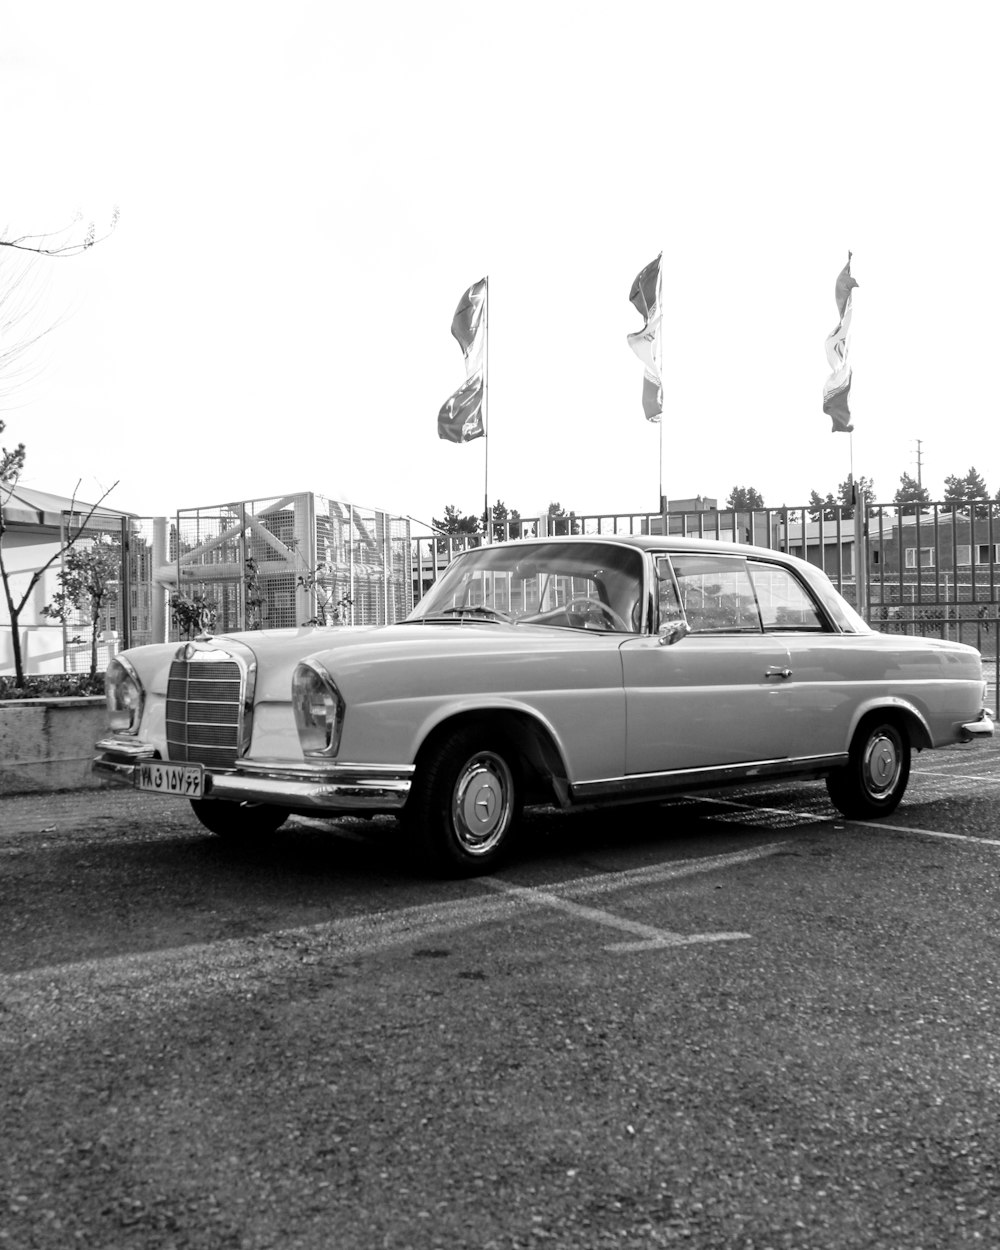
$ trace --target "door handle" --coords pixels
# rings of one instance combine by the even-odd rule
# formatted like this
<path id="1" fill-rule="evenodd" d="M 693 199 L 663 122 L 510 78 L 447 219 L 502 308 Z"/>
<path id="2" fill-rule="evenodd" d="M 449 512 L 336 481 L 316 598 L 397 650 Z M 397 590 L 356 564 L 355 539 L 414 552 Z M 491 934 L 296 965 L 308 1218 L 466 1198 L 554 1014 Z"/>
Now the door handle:
<path id="1" fill-rule="evenodd" d="M 789 667 L 771 666 L 765 672 L 765 678 L 773 678 L 778 677 L 785 679 L 791 677 L 792 671 Z"/>

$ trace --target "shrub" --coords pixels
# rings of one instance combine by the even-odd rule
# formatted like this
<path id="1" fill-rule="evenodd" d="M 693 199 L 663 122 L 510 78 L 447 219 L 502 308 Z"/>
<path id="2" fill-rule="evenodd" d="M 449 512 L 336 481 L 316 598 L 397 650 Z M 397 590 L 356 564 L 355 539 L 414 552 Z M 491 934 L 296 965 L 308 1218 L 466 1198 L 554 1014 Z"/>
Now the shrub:
<path id="1" fill-rule="evenodd" d="M 16 678 L 11 676 L 0 677 L 0 701 L 39 698 L 104 695 L 104 673 L 94 675 L 86 674 L 64 674 L 30 675 L 25 677 L 25 685 L 20 687 L 16 686 Z"/>

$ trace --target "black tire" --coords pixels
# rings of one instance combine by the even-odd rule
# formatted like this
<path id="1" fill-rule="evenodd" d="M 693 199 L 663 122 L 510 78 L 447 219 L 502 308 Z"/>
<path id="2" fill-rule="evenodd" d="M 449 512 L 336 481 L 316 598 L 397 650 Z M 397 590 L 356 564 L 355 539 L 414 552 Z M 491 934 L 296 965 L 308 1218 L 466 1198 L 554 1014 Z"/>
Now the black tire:
<path id="1" fill-rule="evenodd" d="M 414 784 L 403 814 L 404 825 L 416 841 L 424 860 L 437 874 L 452 877 L 468 877 L 493 871 L 509 851 L 523 805 L 522 776 L 517 753 L 506 739 L 484 729 L 460 728 L 429 749 L 426 757 L 419 762 Z"/>
<path id="2" fill-rule="evenodd" d="M 858 727 L 850 748 L 848 765 L 829 774 L 826 782 L 829 795 L 835 806 L 847 817 L 860 819 L 886 816 L 895 810 L 903 797 L 910 773 L 911 749 L 909 739 L 904 728 L 894 720 L 876 716 L 863 721 Z"/>
<path id="3" fill-rule="evenodd" d="M 266 837 L 275 832 L 285 821 L 289 814 L 287 809 L 269 804 L 240 803 L 233 801 L 205 799 L 190 799 L 190 804 L 194 815 L 205 828 L 217 836 L 234 841 L 251 841 Z"/>

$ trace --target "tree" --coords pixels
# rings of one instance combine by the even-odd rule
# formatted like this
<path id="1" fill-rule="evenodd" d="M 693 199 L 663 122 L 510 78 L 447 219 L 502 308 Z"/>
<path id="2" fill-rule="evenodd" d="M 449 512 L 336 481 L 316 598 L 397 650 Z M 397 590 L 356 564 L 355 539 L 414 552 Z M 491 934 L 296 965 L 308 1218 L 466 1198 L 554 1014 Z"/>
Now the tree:
<path id="1" fill-rule="evenodd" d="M 25 458 L 24 447 L 22 443 L 12 453 L 3 448 L 0 460 L 0 575 L 6 600 L 11 631 L 16 687 L 23 688 L 26 682 L 20 640 L 20 617 L 35 588 L 49 569 L 72 550 L 86 531 L 87 525 L 105 499 L 117 485 L 117 481 L 100 496 L 75 528 L 70 520 L 58 549 L 39 567 L 33 570 L 19 598 L 13 587 L 14 571 L 8 569 L 4 552 L 4 544 L 7 528 L 2 509 L 10 500 Z M 75 512 L 75 490 L 69 511 L 71 519 Z M 0 422 L 0 434 L 4 427 Z"/>
<path id="2" fill-rule="evenodd" d="M 580 524 L 575 518 L 575 512 L 566 510 L 557 500 L 548 504 L 547 515 L 549 522 L 548 528 L 550 533 L 557 535 L 580 534 Z"/>
<path id="3" fill-rule="evenodd" d="M 297 587 L 310 592 L 315 596 L 316 615 L 300 624 L 307 626 L 345 625 L 348 612 L 354 601 L 349 592 L 338 599 L 335 598 L 335 588 L 336 566 L 321 562 L 313 569 L 297 577 Z"/>
<path id="4" fill-rule="evenodd" d="M 836 496 L 828 492 L 824 499 L 815 490 L 811 492 L 809 503 L 811 521 L 820 521 L 821 514 L 824 521 L 834 521 L 839 516 L 842 521 L 854 518 L 854 480 L 850 475 L 839 484 Z M 867 509 L 873 508 L 875 497 L 874 482 L 869 478 L 862 476 L 857 479 L 857 492 Z"/>
<path id="5" fill-rule="evenodd" d="M 966 504 L 976 501 L 989 502 L 989 493 L 985 481 L 974 467 L 970 467 L 966 475 L 952 475 L 944 478 L 944 502 L 954 504 Z M 986 510 L 981 507 L 975 510 L 977 516 L 985 515 Z M 972 512 L 969 508 L 953 508 L 953 511 Z"/>
<path id="6" fill-rule="evenodd" d="M 481 533 L 479 517 L 472 515 L 462 515 L 454 505 L 449 504 L 445 507 L 443 519 L 432 518 L 433 527 L 442 535 L 458 537 L 462 539 L 459 549 L 468 544 L 468 539 Z M 443 538 L 436 543 L 438 552 L 444 553 L 448 551 L 449 543 Z"/>
<path id="7" fill-rule="evenodd" d="M 835 519 L 837 502 L 831 493 L 827 494 L 825 498 L 821 497 L 814 489 L 809 496 L 810 520 L 817 523 L 820 519 L 827 520 Z"/>
<path id="8" fill-rule="evenodd" d="M 842 505 L 841 517 L 845 519 L 851 519 L 854 515 L 854 479 L 849 475 L 838 487 L 837 501 Z M 872 479 L 862 476 L 857 479 L 857 494 L 867 509 L 871 509 L 875 500 L 875 489 Z"/>
<path id="9" fill-rule="evenodd" d="M 91 629 L 90 662 L 90 676 L 95 676 L 97 672 L 98 629 L 103 609 L 108 600 L 113 598 L 120 581 L 122 552 L 121 544 L 109 535 L 99 535 L 90 546 L 77 545 L 68 551 L 58 577 L 60 588 L 55 594 L 51 603 L 42 608 L 42 614 L 67 625 L 75 612 L 82 612 L 88 617 Z M 84 641 L 78 636 L 70 640 L 75 643 Z"/>
<path id="10" fill-rule="evenodd" d="M 92 221 L 87 224 L 82 239 L 77 228 L 83 219 L 82 213 L 77 215 L 72 223 L 55 231 L 21 235 L 11 239 L 0 238 L 0 247 L 22 252 L 46 256 L 73 256 L 84 252 L 110 236 L 117 224 L 120 211 L 115 207 L 107 230 L 98 239 L 96 223 Z"/>
<path id="11" fill-rule="evenodd" d="M 118 212 L 115 208 L 108 230 L 98 238 L 95 222 L 88 223 L 81 239 L 78 227 L 81 218 L 59 231 L 0 239 L 0 371 L 0 394 L 8 394 L 25 380 L 28 372 L 26 362 L 31 348 L 54 328 L 54 324 L 40 324 L 33 318 L 40 300 L 38 263 L 41 257 L 69 257 L 85 251 L 109 236 L 117 224 Z"/>
<path id="12" fill-rule="evenodd" d="M 461 515 L 455 506 L 449 504 L 445 507 L 443 519 L 432 518 L 433 527 L 446 535 L 460 535 L 479 534 L 481 531 L 479 518 L 473 515 Z"/>
<path id="13" fill-rule="evenodd" d="M 930 503 L 930 497 L 927 488 L 904 472 L 900 478 L 900 484 L 893 498 L 893 502 L 900 510 L 900 515 L 917 515 L 921 510 L 921 506 Z"/>
<path id="14" fill-rule="evenodd" d="M 492 509 L 493 531 L 493 538 L 497 541 L 502 541 L 506 538 L 518 538 L 520 534 L 520 514 L 518 510 L 514 509 L 509 510 L 503 501 L 498 499 Z M 481 519 L 484 533 L 489 523 L 489 519 L 485 511 Z"/>
<path id="15" fill-rule="evenodd" d="M 190 597 L 175 591 L 170 598 L 171 619 L 173 624 L 184 639 L 191 639 L 195 634 L 210 631 L 214 628 L 218 613 L 217 602 L 206 598 L 201 592 L 196 592 Z"/>
<path id="16" fill-rule="evenodd" d="M 99 241 L 94 222 L 89 223 L 81 239 L 75 227 L 80 218 L 72 225 L 58 231 L 0 239 L 0 254 L 7 263 L 9 257 L 29 253 L 29 264 L 21 263 L 0 285 L 0 393 L 8 393 L 12 386 L 21 380 L 15 369 L 32 346 L 52 329 L 51 325 L 41 329 L 30 327 L 30 315 L 33 309 L 27 284 L 31 261 L 38 257 L 68 257 L 90 249 Z M 0 576 L 8 609 L 15 669 L 15 685 L 23 689 L 25 678 L 20 642 L 20 616 L 35 588 L 48 569 L 70 552 L 85 532 L 88 522 L 117 483 L 103 493 L 74 531 L 71 522 L 57 551 L 39 568 L 33 571 L 21 596 L 17 597 L 12 585 L 12 573 L 7 567 L 3 547 L 7 526 L 1 509 L 8 503 L 25 464 L 25 446 L 21 442 L 14 449 L 0 448 Z M 116 208 L 103 238 L 107 238 L 117 224 L 118 212 Z M 74 513 L 75 490 L 69 513 Z M 6 426 L 0 419 L 0 435 Z"/>
<path id="17" fill-rule="evenodd" d="M 754 487 L 734 486 L 725 504 L 725 508 L 737 511 L 751 511 L 765 509 L 764 499 Z"/>

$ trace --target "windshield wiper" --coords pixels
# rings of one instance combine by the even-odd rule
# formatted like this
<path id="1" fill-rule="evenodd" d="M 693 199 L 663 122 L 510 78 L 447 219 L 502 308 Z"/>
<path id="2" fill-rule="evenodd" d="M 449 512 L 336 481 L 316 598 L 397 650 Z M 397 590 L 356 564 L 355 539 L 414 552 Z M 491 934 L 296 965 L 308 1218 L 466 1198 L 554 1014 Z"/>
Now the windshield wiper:
<path id="1" fill-rule="evenodd" d="M 510 622 L 511 617 L 499 610 L 483 605 L 465 605 L 440 610 L 440 616 L 456 615 L 473 615 L 482 616 L 487 619 L 499 621 Z"/>

